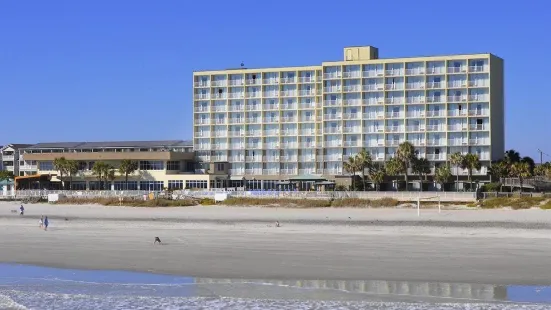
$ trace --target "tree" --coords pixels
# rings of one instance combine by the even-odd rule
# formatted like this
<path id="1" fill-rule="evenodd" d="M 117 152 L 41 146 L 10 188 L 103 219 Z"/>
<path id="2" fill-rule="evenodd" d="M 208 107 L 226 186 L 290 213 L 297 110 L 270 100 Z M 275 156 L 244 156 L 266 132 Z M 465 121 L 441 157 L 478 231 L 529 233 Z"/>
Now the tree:
<path id="1" fill-rule="evenodd" d="M 100 189 L 104 189 L 104 185 L 103 181 L 105 180 L 105 181 L 109 180 L 110 174 L 113 169 L 114 171 L 114 167 L 109 164 L 99 161 L 101 162 L 96 162 L 92 168 L 92 174 L 96 176 L 98 179 L 100 185 Z"/>
<path id="2" fill-rule="evenodd" d="M 356 172 L 359 170 L 359 166 L 357 158 L 354 156 L 349 156 L 348 161 L 344 162 L 343 167 L 345 171 L 351 174 L 352 179 L 351 184 L 352 182 L 352 187 L 354 191 L 356 190 L 355 183 Z"/>
<path id="3" fill-rule="evenodd" d="M 67 174 L 67 161 L 65 157 L 54 158 L 53 164 L 54 168 L 60 173 L 60 179 L 62 186 L 62 190 L 65 189 L 64 183 L 63 176 Z"/>
<path id="4" fill-rule="evenodd" d="M 496 181 L 493 182 L 500 182 L 501 179 L 509 176 L 509 172 L 510 168 L 506 161 L 497 161 L 492 164 L 489 168 L 489 173 Z"/>
<path id="5" fill-rule="evenodd" d="M 520 186 L 520 192 L 522 193 L 523 182 L 525 178 L 527 178 L 531 176 L 530 168 L 529 163 L 525 162 L 517 162 L 512 164 L 511 169 L 511 175 L 515 177 L 519 178 Z"/>
<path id="6" fill-rule="evenodd" d="M 404 162 L 395 157 L 394 157 L 389 160 L 386 163 L 385 169 L 386 173 L 390 176 L 396 176 L 402 173 L 405 169 Z"/>
<path id="7" fill-rule="evenodd" d="M 14 175 L 13 172 L 5 170 L 0 170 L 0 182 L 3 181 L 9 181 L 10 179 L 14 179 Z"/>
<path id="8" fill-rule="evenodd" d="M 460 165 L 462 164 L 464 160 L 464 156 L 461 153 L 457 152 L 450 156 L 450 163 L 455 166 L 456 174 L 456 183 L 455 187 L 457 192 L 459 188 L 459 174 L 458 170 Z"/>
<path id="9" fill-rule="evenodd" d="M 506 151 L 504 155 L 504 160 L 509 164 L 511 164 L 522 161 L 521 160 L 521 158 L 519 152 L 518 152 L 513 149 Z"/>
<path id="10" fill-rule="evenodd" d="M 418 174 L 420 182 L 420 191 L 424 190 L 422 185 L 423 178 L 421 177 L 425 176 L 430 173 L 430 165 L 429 161 L 425 158 L 414 158 L 413 162 L 412 163 L 412 169 L 414 173 Z"/>
<path id="11" fill-rule="evenodd" d="M 437 183 L 441 185 L 441 190 L 445 192 L 445 184 L 448 183 L 452 175 L 450 167 L 447 163 L 446 165 L 441 166 L 436 169 L 435 172 L 434 178 Z"/>
<path id="12" fill-rule="evenodd" d="M 379 191 L 380 189 L 380 184 L 383 182 L 386 175 L 385 167 L 383 166 L 373 169 L 369 173 L 371 181 L 374 183 L 376 191 Z"/>
<path id="13" fill-rule="evenodd" d="M 69 176 L 70 180 L 70 188 L 68 189 L 72 190 L 73 188 L 73 176 L 79 171 L 78 162 L 74 160 L 67 160 L 66 163 L 66 171 Z"/>
<path id="14" fill-rule="evenodd" d="M 125 189 L 128 190 L 128 177 L 129 175 L 134 173 L 138 168 L 138 162 L 127 159 L 123 159 L 125 160 L 122 160 L 121 164 L 118 170 L 120 175 L 124 175 L 125 177 Z"/>
<path id="15" fill-rule="evenodd" d="M 551 162 L 549 162 L 536 166 L 534 170 L 534 175 L 541 176 L 546 176 L 550 178 L 551 178 Z"/>
<path id="16" fill-rule="evenodd" d="M 356 156 L 356 160 L 360 171 L 362 175 L 362 190 L 365 191 L 365 170 L 367 169 L 369 174 L 373 167 L 373 163 L 372 158 L 369 152 L 364 148 L 360 153 Z"/>
<path id="17" fill-rule="evenodd" d="M 478 155 L 469 153 L 463 156 L 463 161 L 461 164 L 461 168 L 463 169 L 467 169 L 468 171 L 468 181 L 472 190 L 473 187 L 472 184 L 472 171 L 481 169 L 481 163 L 479 159 Z"/>
<path id="18" fill-rule="evenodd" d="M 404 169 L 403 169 L 406 187 L 405 188 L 407 192 L 408 188 L 408 169 L 410 168 L 411 164 L 415 157 L 415 151 L 414 147 L 411 143 L 406 141 L 406 142 L 401 143 L 398 147 L 396 154 L 397 159 L 401 161 L 403 163 Z"/>
<path id="19" fill-rule="evenodd" d="M 521 158 L 520 162 L 527 163 L 529 167 L 530 173 L 533 174 L 534 172 L 535 167 L 535 163 L 533 159 L 531 157 L 527 156 Z"/>

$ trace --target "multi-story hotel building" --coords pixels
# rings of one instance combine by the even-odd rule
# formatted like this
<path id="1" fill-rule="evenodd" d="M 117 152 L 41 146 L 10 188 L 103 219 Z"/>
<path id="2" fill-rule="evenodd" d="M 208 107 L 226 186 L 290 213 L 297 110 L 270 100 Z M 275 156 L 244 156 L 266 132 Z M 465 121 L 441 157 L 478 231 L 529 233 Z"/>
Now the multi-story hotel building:
<path id="1" fill-rule="evenodd" d="M 26 147 L 30 146 L 32 144 L 8 144 L 0 148 L 0 170 L 6 170 L 12 172 L 15 176 L 24 175 L 25 172 L 28 171 L 28 167 L 25 162 L 21 154 L 21 150 Z"/>
<path id="2" fill-rule="evenodd" d="M 247 68 L 193 72 L 194 136 L 193 144 L 199 160 L 206 162 L 229 161 L 231 175 L 260 180 L 285 179 L 293 175 L 315 174 L 330 178 L 343 174 L 343 161 L 366 147 L 376 162 L 383 162 L 394 156 L 399 144 L 407 140 L 414 145 L 419 156 L 427 158 L 434 166 L 444 162 L 455 152 L 477 154 L 484 165 L 475 175 L 486 175 L 490 161 L 501 158 L 504 152 L 504 97 L 503 60 L 491 54 L 477 54 L 383 59 L 378 57 L 378 49 L 370 46 L 344 48 L 344 60 L 327 62 L 314 66 L 254 69 Z M 466 171 L 459 169 L 458 174 L 465 175 Z"/>

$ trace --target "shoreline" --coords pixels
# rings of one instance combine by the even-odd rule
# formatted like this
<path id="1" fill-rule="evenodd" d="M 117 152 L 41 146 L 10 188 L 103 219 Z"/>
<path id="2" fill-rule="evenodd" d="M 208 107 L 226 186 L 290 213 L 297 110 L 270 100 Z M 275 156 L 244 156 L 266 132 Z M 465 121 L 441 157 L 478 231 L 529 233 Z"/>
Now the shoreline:
<path id="1" fill-rule="evenodd" d="M 415 210 L 379 209 L 375 210 L 355 209 L 313 209 L 209 207 L 157 208 L 39 205 L 26 205 L 26 216 L 11 215 L 10 210 L 19 205 L 0 205 L 0 242 L 3 246 L 0 256 L 0 262 L 6 262 L 91 270 L 125 270 L 208 278 L 368 280 L 445 282 L 452 283 L 487 283 L 497 285 L 551 285 L 546 257 L 551 256 L 551 212 L 537 210 L 509 211 L 496 210 L 452 211 L 422 210 L 419 218 Z M 42 213 L 51 217 L 51 225 L 46 232 L 38 228 L 38 219 Z M 159 236 L 165 245 L 153 245 L 154 236 Z M 281 227 L 274 227 L 275 219 L 281 223 Z"/>

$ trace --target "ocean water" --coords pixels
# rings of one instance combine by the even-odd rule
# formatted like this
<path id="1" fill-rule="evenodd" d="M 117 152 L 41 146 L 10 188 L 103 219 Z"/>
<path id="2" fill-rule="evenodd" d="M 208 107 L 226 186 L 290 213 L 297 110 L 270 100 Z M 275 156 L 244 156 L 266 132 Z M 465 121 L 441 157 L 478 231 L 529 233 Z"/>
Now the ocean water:
<path id="1" fill-rule="evenodd" d="M 329 280 L 282 280 L 260 279 L 209 279 L 117 271 L 79 270 L 50 268 L 24 265 L 0 264 L 0 309 L 54 309 L 58 310 L 93 309 L 127 310 L 164 309 L 310 309 L 377 309 L 384 310 L 405 309 L 409 310 L 456 309 L 521 309 L 530 310 L 551 309 L 551 287 L 521 286 L 500 286 L 477 284 L 411 282 L 399 281 L 351 281 Z"/>

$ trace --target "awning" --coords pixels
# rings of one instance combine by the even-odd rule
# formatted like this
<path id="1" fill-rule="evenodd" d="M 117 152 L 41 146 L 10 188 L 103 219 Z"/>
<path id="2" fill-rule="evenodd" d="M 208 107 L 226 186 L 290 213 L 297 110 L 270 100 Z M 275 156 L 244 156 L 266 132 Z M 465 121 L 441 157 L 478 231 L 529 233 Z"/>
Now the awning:
<path id="1" fill-rule="evenodd" d="M 294 177 L 290 177 L 289 180 L 290 181 L 326 181 L 326 179 L 319 176 L 318 176 L 307 174 L 303 175 L 299 175 Z"/>
<path id="2" fill-rule="evenodd" d="M 316 182 L 315 185 L 335 185 L 335 182 L 329 181 L 323 181 L 319 182 Z"/>
<path id="3" fill-rule="evenodd" d="M 240 181 L 245 180 L 245 177 L 241 176 L 230 176 L 230 180 L 235 181 Z"/>
<path id="4" fill-rule="evenodd" d="M 29 179 L 36 179 L 44 177 L 48 177 L 51 175 L 45 174 L 35 174 L 37 175 L 20 176 L 16 176 L 15 179 L 16 182 L 20 180 Z"/>

